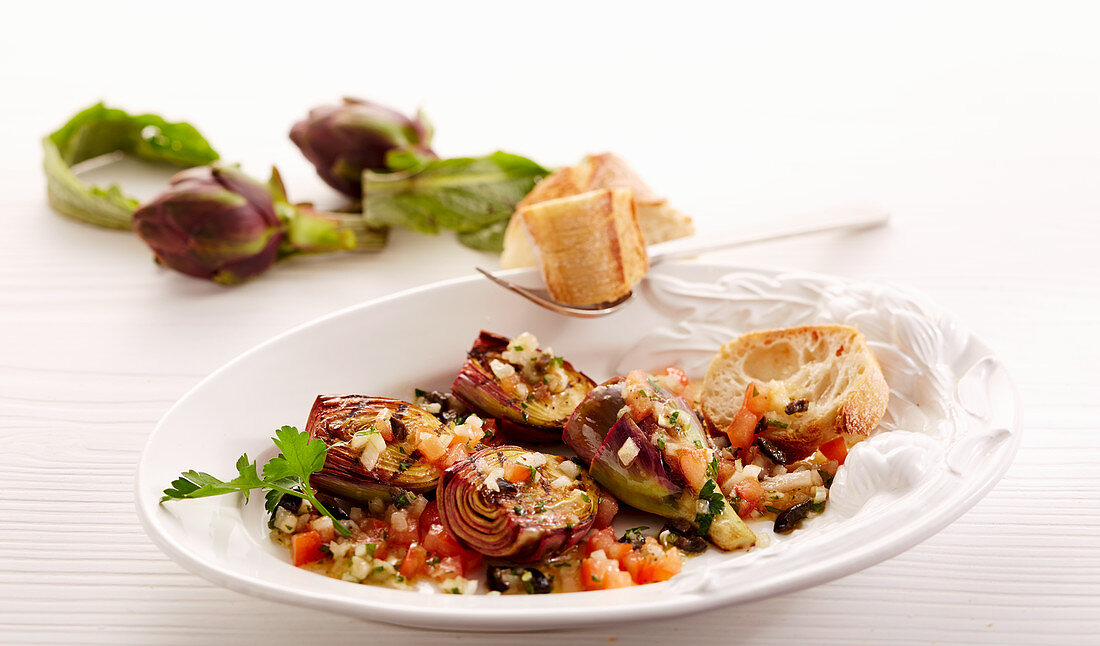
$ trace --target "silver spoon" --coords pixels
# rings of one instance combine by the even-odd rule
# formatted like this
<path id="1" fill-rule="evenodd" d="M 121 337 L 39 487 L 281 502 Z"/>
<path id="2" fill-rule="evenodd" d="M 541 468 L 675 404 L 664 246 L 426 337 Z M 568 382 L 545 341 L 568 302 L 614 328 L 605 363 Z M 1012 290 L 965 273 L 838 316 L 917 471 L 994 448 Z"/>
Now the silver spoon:
<path id="1" fill-rule="evenodd" d="M 747 224 L 738 231 L 707 235 L 705 240 L 696 236 L 655 244 L 648 249 L 650 267 L 655 266 L 664 261 L 692 257 L 702 253 L 755 243 L 830 231 L 857 230 L 880 226 L 889 220 L 890 214 L 880 207 L 862 204 L 835 206 L 800 214 L 774 218 L 765 222 Z M 623 307 L 634 296 L 631 292 L 612 302 L 586 306 L 567 305 L 554 300 L 545 289 L 521 287 L 480 267 L 475 268 L 488 279 L 542 307 L 561 314 L 584 318 L 594 318 L 610 314 Z"/>

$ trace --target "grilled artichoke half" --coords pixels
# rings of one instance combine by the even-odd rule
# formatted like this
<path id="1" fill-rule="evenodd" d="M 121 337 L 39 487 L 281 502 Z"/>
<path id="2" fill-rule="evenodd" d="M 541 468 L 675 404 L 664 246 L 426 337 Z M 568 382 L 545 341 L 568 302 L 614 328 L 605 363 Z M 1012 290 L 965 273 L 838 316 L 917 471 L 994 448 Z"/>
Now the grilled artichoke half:
<path id="1" fill-rule="evenodd" d="M 643 393 L 653 410 L 641 415 L 631 406 L 624 395 L 625 378 L 617 377 L 595 388 L 576 409 L 564 428 L 564 442 L 589 464 L 590 475 L 619 500 L 638 509 L 669 518 L 689 521 L 720 548 L 729 550 L 746 548 L 755 544 L 755 537 L 723 495 L 715 480 L 717 473 L 709 438 L 697 415 L 686 401 L 650 381 Z M 684 466 L 693 462 L 698 466 L 689 478 Z"/>
<path id="2" fill-rule="evenodd" d="M 503 446 L 482 450 L 447 469 L 439 481 L 437 499 L 441 521 L 449 533 L 466 546 L 485 555 L 520 563 L 537 561 L 557 554 L 577 543 L 590 529 L 595 519 L 601 494 L 599 486 L 574 463 L 559 456 L 540 453 L 514 446 Z"/>
<path id="3" fill-rule="evenodd" d="M 323 395 L 316 398 L 306 426 L 309 437 L 323 440 L 329 447 L 323 470 L 311 477 L 311 483 L 319 489 L 334 495 L 360 500 L 375 498 L 392 499 L 406 492 L 422 493 L 432 490 L 437 485 L 441 472 L 439 468 L 427 462 L 416 448 L 418 433 L 440 434 L 444 427 L 436 417 L 417 406 L 395 399 L 354 395 Z M 385 439 L 369 469 L 364 463 L 363 453 L 371 450 L 358 448 L 357 433 L 362 438 L 378 432 L 379 420 L 386 417 L 392 439 Z"/>
<path id="4" fill-rule="evenodd" d="M 469 352 L 467 359 L 452 385 L 452 392 L 470 407 L 484 416 L 500 419 L 501 427 L 507 437 L 530 442 L 560 442 L 562 428 L 574 409 L 595 386 L 595 382 L 574 368 L 570 363 L 537 348 L 526 347 L 515 342 L 525 337 L 535 340 L 526 333 L 514 340 L 482 330 Z"/>

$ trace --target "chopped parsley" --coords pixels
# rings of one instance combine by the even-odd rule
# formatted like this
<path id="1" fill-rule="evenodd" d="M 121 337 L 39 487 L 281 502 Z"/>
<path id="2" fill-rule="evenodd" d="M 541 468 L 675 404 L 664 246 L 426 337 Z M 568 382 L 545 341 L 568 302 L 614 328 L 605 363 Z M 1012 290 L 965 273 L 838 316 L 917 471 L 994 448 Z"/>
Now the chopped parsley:
<path id="1" fill-rule="evenodd" d="M 664 434 L 657 434 L 653 436 L 653 440 L 658 449 L 664 450 L 666 445 L 666 440 Z"/>
<path id="2" fill-rule="evenodd" d="M 765 505 L 765 510 L 772 513 L 776 513 L 777 514 L 782 512 L 782 510 L 778 508 L 769 505 Z"/>
<path id="3" fill-rule="evenodd" d="M 401 509 L 407 507 L 415 501 L 416 495 L 411 492 L 406 491 L 392 497 L 393 504 L 396 508 Z"/>
<path id="4" fill-rule="evenodd" d="M 699 533 L 704 534 L 708 533 L 711 525 L 715 517 L 724 509 L 725 503 L 725 498 L 714 479 L 708 479 L 699 494 L 698 499 L 707 501 L 709 503 L 707 512 L 697 514 L 695 520 Z"/>
<path id="5" fill-rule="evenodd" d="M 586 503 L 590 503 L 591 501 L 590 497 L 584 492 L 582 490 L 581 494 L 582 498 Z"/>
<path id="6" fill-rule="evenodd" d="M 825 507 L 825 502 L 819 503 L 811 503 L 810 509 L 814 512 L 819 513 L 823 511 Z"/>
<path id="7" fill-rule="evenodd" d="M 706 473 L 708 477 L 717 479 L 719 471 L 719 466 L 717 456 L 713 456 L 711 460 L 707 467 Z"/>
<path id="8" fill-rule="evenodd" d="M 515 345 L 510 348 L 514 351 L 523 351 L 524 347 L 519 345 Z"/>
<path id="9" fill-rule="evenodd" d="M 550 361 L 551 364 L 559 368 L 563 367 L 563 362 L 564 362 L 563 358 L 559 356 L 554 356 Z"/>
<path id="10" fill-rule="evenodd" d="M 788 428 L 788 424 L 779 420 L 768 419 L 766 423 L 768 427 L 783 428 Z"/>
<path id="11" fill-rule="evenodd" d="M 699 440 L 694 440 L 693 443 L 696 448 L 703 448 L 703 443 Z"/>
<path id="12" fill-rule="evenodd" d="M 630 543 L 643 543 L 645 538 L 643 531 L 650 528 L 647 526 L 640 526 L 634 527 L 625 530 L 619 542 Z"/>
<path id="13" fill-rule="evenodd" d="M 435 565 L 439 563 L 440 563 L 441 559 L 439 556 L 433 556 L 428 559 L 424 562 L 428 565 Z"/>
<path id="14" fill-rule="evenodd" d="M 515 514 L 520 516 L 524 516 L 525 512 L 523 508 L 517 505 L 513 509 Z"/>

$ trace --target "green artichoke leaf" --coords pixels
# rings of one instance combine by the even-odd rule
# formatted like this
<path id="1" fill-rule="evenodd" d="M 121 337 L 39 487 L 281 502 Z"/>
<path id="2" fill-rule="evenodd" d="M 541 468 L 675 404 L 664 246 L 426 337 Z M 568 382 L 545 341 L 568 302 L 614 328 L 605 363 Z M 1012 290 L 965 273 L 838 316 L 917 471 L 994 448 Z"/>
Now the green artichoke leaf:
<path id="1" fill-rule="evenodd" d="M 503 231 L 517 204 L 550 171 L 537 163 L 517 155 L 499 151 L 487 156 L 431 160 L 408 172 L 379 173 L 367 170 L 363 176 L 363 211 L 367 222 L 375 226 L 399 226 L 434 235 L 442 228 L 455 231 L 463 244 L 475 249 L 498 252 L 502 250 Z"/>
<path id="2" fill-rule="evenodd" d="M 109 228 L 126 229 L 131 228 L 131 217 L 139 202 L 126 195 L 119 186 L 98 187 L 85 184 L 72 170 L 73 165 L 104 155 L 119 152 L 147 161 L 190 167 L 211 163 L 220 156 L 193 126 L 185 122 L 171 123 L 154 114 L 132 115 L 122 110 L 109 108 L 100 103 L 79 112 L 58 130 L 43 139 L 44 159 L 48 198 L 52 207 L 61 214 L 95 225 Z"/>

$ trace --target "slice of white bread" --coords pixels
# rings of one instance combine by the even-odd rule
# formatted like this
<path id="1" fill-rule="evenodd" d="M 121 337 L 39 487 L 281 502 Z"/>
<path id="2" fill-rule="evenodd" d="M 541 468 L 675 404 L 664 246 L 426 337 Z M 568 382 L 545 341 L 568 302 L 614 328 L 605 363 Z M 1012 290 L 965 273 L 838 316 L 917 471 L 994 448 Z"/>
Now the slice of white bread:
<path id="1" fill-rule="evenodd" d="M 695 231 L 691 218 L 668 205 L 667 200 L 655 194 L 622 159 L 610 153 L 586 156 L 577 166 L 559 168 L 538 183 L 517 206 L 517 213 L 536 203 L 580 194 L 599 189 L 626 188 L 632 191 L 638 222 L 646 245 L 692 235 Z M 513 217 L 505 231 L 501 264 L 504 269 L 537 265 L 537 260 L 530 240 L 517 217 Z"/>
<path id="2" fill-rule="evenodd" d="M 887 408 L 889 390 L 880 368 L 861 333 L 851 326 L 821 325 L 748 333 L 723 346 L 711 363 L 705 376 L 701 398 L 703 412 L 709 424 L 721 431 L 726 429 L 742 405 L 746 388 L 751 381 L 763 387 L 769 398 L 769 411 L 764 417 L 777 420 L 786 427 L 769 426 L 761 435 L 782 449 L 791 461 L 809 456 L 822 444 L 842 434 L 849 443 L 867 435 L 877 427 Z M 804 412 L 786 413 L 787 404 L 805 399 L 809 404 Z"/>
<path id="3" fill-rule="evenodd" d="M 535 245 L 544 282 L 554 300 L 571 305 L 593 305 L 614 301 L 628 294 L 648 271 L 648 257 L 639 228 L 631 190 L 619 188 L 597 190 L 537 203 L 521 208 L 514 220 L 522 222 Z"/>

